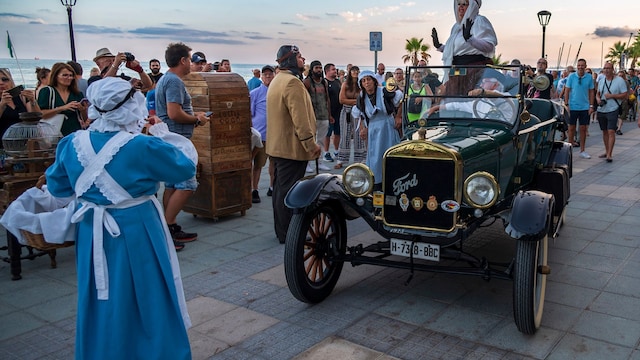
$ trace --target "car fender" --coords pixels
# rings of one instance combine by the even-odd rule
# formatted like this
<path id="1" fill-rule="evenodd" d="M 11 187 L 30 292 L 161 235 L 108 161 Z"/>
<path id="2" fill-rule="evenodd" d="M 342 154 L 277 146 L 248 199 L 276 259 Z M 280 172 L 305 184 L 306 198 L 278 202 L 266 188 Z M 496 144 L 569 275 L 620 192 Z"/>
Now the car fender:
<path id="1" fill-rule="evenodd" d="M 512 238 L 522 240 L 536 241 L 541 239 L 548 233 L 550 228 L 554 205 L 554 200 L 553 195 L 538 191 L 519 191 L 517 195 L 513 198 L 511 213 L 505 230 Z"/>
<path id="2" fill-rule="evenodd" d="M 348 201 L 349 197 L 346 193 L 341 182 L 341 177 L 331 174 L 319 174 L 315 176 L 304 177 L 294 184 L 287 194 L 284 201 L 286 206 L 292 209 L 298 209 L 305 208 L 315 203 L 318 203 L 333 199 L 336 199 Z"/>
<path id="3" fill-rule="evenodd" d="M 553 145 L 548 161 L 545 165 L 546 167 L 559 168 L 565 169 L 571 179 L 572 175 L 572 146 L 569 142 L 555 141 Z"/>

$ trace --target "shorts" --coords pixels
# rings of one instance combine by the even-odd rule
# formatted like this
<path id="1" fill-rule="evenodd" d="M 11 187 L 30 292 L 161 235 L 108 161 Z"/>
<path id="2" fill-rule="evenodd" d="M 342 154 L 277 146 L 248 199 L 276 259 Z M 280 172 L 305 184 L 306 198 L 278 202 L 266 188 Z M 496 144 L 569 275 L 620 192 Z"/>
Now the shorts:
<path id="1" fill-rule="evenodd" d="M 253 167 L 256 168 L 261 168 L 265 166 L 267 159 L 267 155 L 265 150 L 265 146 L 261 147 L 262 148 L 255 148 L 256 153 L 253 159 Z M 266 143 L 264 142 L 263 142 L 263 146 Z"/>
<path id="2" fill-rule="evenodd" d="M 194 191 L 198 188 L 198 183 L 195 176 L 185 181 L 175 184 L 169 183 L 165 183 L 165 188 L 169 189 Z"/>
<path id="3" fill-rule="evenodd" d="M 613 111 L 604 113 L 600 112 L 597 112 L 597 118 L 601 131 L 613 130 L 615 131 L 617 129 L 618 109 Z"/>
<path id="4" fill-rule="evenodd" d="M 569 125 L 576 125 L 576 123 L 579 123 L 579 125 L 589 125 L 589 114 L 588 110 L 570 110 L 570 116 L 568 122 Z"/>
<path id="5" fill-rule="evenodd" d="M 334 117 L 335 121 L 333 124 L 329 123 L 329 126 L 328 131 L 326 137 L 330 137 L 333 134 L 337 136 L 340 136 L 341 133 L 340 128 L 340 117 L 338 116 L 339 117 Z"/>
<path id="6" fill-rule="evenodd" d="M 316 120 L 316 125 L 317 129 L 316 134 L 316 142 L 319 146 L 323 147 L 324 145 L 324 140 L 328 132 L 329 126 L 329 120 Z"/>
<path id="7" fill-rule="evenodd" d="M 618 117 L 621 119 L 626 119 L 628 118 L 629 110 L 629 102 L 625 100 L 623 100 L 620 105 L 620 108 L 618 109 L 619 113 Z M 619 109 L 621 108 L 622 110 Z"/>

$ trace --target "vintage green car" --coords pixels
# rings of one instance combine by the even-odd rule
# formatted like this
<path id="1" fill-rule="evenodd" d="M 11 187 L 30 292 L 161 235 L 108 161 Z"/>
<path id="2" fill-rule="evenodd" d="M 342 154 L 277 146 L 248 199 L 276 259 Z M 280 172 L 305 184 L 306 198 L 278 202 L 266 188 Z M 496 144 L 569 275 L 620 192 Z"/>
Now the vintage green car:
<path id="1" fill-rule="evenodd" d="M 333 291 L 345 261 L 354 265 L 368 264 L 444 273 L 477 275 L 485 279 L 497 278 L 513 280 L 513 311 L 516 324 L 521 333 L 532 334 L 539 328 L 543 311 L 548 265 L 548 239 L 558 235 L 569 197 L 569 180 L 572 174 L 572 154 L 570 144 L 556 140 L 556 131 L 564 128 L 566 110 L 560 103 L 537 98 L 525 99 L 525 88 L 531 85 L 541 91 L 550 84 L 542 78 L 527 80 L 521 67 L 499 66 L 470 66 L 466 67 L 407 67 L 403 112 L 403 140 L 386 151 L 383 158 L 382 191 L 374 191 L 373 173 L 365 164 L 357 163 L 345 168 L 343 175 L 321 174 L 301 179 L 288 193 L 284 202 L 295 211 L 287 235 L 284 259 L 286 279 L 291 293 L 302 302 L 318 303 Z M 500 263 L 477 257 L 466 251 L 467 243 L 476 229 L 495 219 L 501 220 L 505 231 L 515 242 L 515 252 L 510 262 Z M 385 240 L 366 245 L 349 243 L 347 221 L 362 217 Z M 409 89 L 411 80 L 420 80 L 431 89 Z M 436 80 L 446 78 L 444 85 Z"/>

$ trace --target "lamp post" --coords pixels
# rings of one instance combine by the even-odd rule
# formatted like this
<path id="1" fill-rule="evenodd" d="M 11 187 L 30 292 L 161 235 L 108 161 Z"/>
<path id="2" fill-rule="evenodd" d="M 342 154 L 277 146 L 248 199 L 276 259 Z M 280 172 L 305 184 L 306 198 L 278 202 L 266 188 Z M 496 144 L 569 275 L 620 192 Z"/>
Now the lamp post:
<path id="1" fill-rule="evenodd" d="M 633 33 L 634 32 L 631 32 L 627 43 L 622 53 L 621 54 L 620 65 L 620 69 L 622 70 L 626 68 L 626 62 L 628 59 L 628 53 L 631 37 L 632 39 Z"/>
<path id="2" fill-rule="evenodd" d="M 77 0 L 60 0 L 62 5 L 66 7 L 68 16 L 69 32 L 70 37 L 71 55 L 73 61 L 76 61 L 75 45 L 73 32 L 72 13 L 72 7 L 76 5 Z"/>
<path id="3" fill-rule="evenodd" d="M 537 15 L 539 22 L 542 27 L 543 31 L 542 36 L 542 53 L 541 57 L 545 59 L 545 41 L 546 27 L 548 24 L 552 13 L 546 10 L 542 10 L 537 13 Z"/>

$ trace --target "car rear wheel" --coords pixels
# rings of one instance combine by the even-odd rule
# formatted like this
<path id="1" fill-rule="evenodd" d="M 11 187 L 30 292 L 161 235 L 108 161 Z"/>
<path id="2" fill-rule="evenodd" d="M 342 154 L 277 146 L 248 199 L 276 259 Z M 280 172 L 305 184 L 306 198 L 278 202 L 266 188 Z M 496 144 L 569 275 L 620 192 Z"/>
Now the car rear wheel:
<path id="1" fill-rule="evenodd" d="M 549 272 L 547 264 L 548 238 L 545 234 L 544 238 L 538 241 L 518 241 L 516 245 L 516 255 L 514 271 L 513 300 L 514 316 L 517 327 L 522 332 L 526 334 L 534 334 L 540 326 L 543 312 L 544 303 L 546 288 L 546 277 Z"/>
<path id="2" fill-rule="evenodd" d="M 287 235 L 284 258 L 285 274 L 288 286 L 291 292 L 298 300 L 309 303 L 316 303 L 322 301 L 331 293 L 337 282 L 342 270 L 343 262 L 333 260 L 334 256 L 346 254 L 346 223 L 344 218 L 330 206 L 324 205 L 312 211 L 294 214 Z"/>

